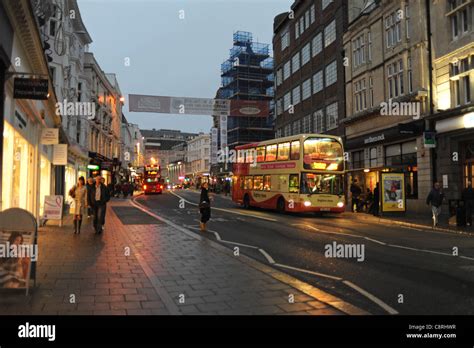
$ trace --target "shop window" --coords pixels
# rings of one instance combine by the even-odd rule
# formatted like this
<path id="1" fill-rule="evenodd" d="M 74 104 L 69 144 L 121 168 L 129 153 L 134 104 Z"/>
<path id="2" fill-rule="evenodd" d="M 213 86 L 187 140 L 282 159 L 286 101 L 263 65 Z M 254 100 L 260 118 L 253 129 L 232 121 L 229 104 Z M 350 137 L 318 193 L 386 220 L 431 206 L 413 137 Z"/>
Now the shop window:
<path id="1" fill-rule="evenodd" d="M 264 176 L 263 185 L 263 189 L 266 191 L 270 191 L 271 189 L 271 175 L 266 175 Z"/>
<path id="2" fill-rule="evenodd" d="M 3 209 L 14 207 L 18 207 L 32 212 L 32 196 L 31 181 L 33 158 L 33 147 L 11 126 L 6 122 L 4 122 L 3 147 L 3 162 L 2 191 Z"/>
<path id="3" fill-rule="evenodd" d="M 299 175 L 297 174 L 290 174 L 289 179 L 289 192 L 292 193 L 299 193 Z"/>
<path id="4" fill-rule="evenodd" d="M 418 197 L 417 173 L 417 169 L 418 168 L 414 167 L 413 168 L 409 168 L 404 174 L 405 178 L 405 186 L 406 198 L 411 199 L 417 199 Z"/>
<path id="5" fill-rule="evenodd" d="M 41 217 L 44 212 L 44 200 L 45 196 L 50 195 L 51 185 L 51 164 L 45 156 L 41 156 L 40 163 L 40 210 L 39 212 Z M 82 176 L 86 177 L 85 172 Z"/>
<path id="6" fill-rule="evenodd" d="M 370 147 L 370 167 L 373 168 L 377 166 L 377 149 L 376 147 L 372 147 L 371 149 Z"/>
<path id="7" fill-rule="evenodd" d="M 397 145 L 391 145 L 386 147 L 385 150 L 385 164 L 388 166 L 400 165 L 401 163 L 401 149 L 400 144 L 395 144 Z"/>
<path id="8" fill-rule="evenodd" d="M 300 142 L 299 140 L 297 141 L 293 141 L 291 144 L 291 148 L 290 159 L 293 160 L 299 160 L 300 156 Z"/>
<path id="9" fill-rule="evenodd" d="M 256 190 L 263 190 L 263 176 L 254 176 L 253 185 L 253 189 Z"/>
<path id="10" fill-rule="evenodd" d="M 352 153 L 352 169 L 357 169 L 364 168 L 364 152 L 363 150 L 361 151 L 357 151 Z"/>

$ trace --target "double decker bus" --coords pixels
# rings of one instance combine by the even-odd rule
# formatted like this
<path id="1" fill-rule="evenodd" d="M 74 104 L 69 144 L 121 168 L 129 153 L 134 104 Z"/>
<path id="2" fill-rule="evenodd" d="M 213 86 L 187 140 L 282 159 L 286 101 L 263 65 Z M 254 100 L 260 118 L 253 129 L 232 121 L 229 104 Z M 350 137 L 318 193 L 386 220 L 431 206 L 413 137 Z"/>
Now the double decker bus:
<path id="1" fill-rule="evenodd" d="M 236 147 L 238 161 L 233 166 L 234 170 L 232 194 L 233 201 L 242 205 L 246 208 L 257 207 L 277 210 L 281 212 L 323 212 L 342 213 L 345 209 L 343 186 L 344 164 L 344 152 L 341 138 L 335 136 L 315 134 L 302 134 Z"/>
<path id="2" fill-rule="evenodd" d="M 157 193 L 161 194 L 163 192 L 164 184 L 163 179 L 162 181 L 160 166 L 158 165 L 154 165 L 148 164 L 150 165 L 145 165 L 143 179 L 143 183 L 142 187 L 145 194 L 153 193 Z"/>

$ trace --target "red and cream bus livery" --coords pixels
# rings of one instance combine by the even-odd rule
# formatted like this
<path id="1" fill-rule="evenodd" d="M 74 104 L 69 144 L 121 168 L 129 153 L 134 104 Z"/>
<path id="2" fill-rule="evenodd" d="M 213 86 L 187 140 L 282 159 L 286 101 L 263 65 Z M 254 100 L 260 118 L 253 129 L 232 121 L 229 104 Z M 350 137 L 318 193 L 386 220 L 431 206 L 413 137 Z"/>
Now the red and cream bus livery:
<path id="1" fill-rule="evenodd" d="M 329 212 L 340 213 L 345 210 L 343 189 L 344 155 L 342 141 L 339 137 L 319 134 L 303 134 L 235 147 L 239 154 L 237 162 L 233 166 L 234 175 L 233 179 L 232 200 L 247 208 L 252 206 L 277 210 L 283 212 Z"/>

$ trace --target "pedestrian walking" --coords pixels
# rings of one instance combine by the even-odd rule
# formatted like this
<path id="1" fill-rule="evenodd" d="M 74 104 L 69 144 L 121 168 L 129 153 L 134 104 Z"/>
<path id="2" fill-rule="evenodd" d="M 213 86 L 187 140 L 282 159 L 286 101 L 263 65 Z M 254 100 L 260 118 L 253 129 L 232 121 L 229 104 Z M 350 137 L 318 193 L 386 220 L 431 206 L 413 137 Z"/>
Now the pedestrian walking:
<path id="1" fill-rule="evenodd" d="M 78 180 L 77 184 L 69 191 L 69 194 L 74 201 L 74 208 L 73 212 L 74 216 L 73 218 L 74 226 L 74 234 L 80 234 L 82 222 L 82 218 L 86 211 L 87 207 L 87 193 L 88 191 L 86 186 L 84 177 L 81 176 Z"/>
<path id="2" fill-rule="evenodd" d="M 468 180 L 466 188 L 463 189 L 462 194 L 462 198 L 464 202 L 466 214 L 466 218 L 467 226 L 471 226 L 472 224 L 472 216 L 474 208 L 474 190 L 472 186 L 472 181 Z"/>
<path id="3" fill-rule="evenodd" d="M 427 205 L 431 205 L 432 212 L 433 226 L 434 227 L 438 226 L 439 222 L 439 216 L 441 213 L 441 209 L 442 203 L 444 199 L 444 195 L 442 191 L 441 192 L 440 184 L 439 182 L 435 182 L 433 188 L 428 195 L 426 201 Z"/>
<path id="4" fill-rule="evenodd" d="M 205 232 L 206 230 L 206 224 L 209 220 L 211 216 L 211 204 L 209 196 L 208 188 L 208 184 L 209 183 L 205 182 L 201 185 L 201 192 L 199 204 L 199 208 L 201 216 L 200 227 L 201 232 Z"/>
<path id="5" fill-rule="evenodd" d="M 122 184 L 121 189 L 123 193 L 123 198 L 127 198 L 130 192 L 130 186 L 128 182 L 126 181 L 125 180 Z"/>
<path id="6" fill-rule="evenodd" d="M 351 183 L 350 191 L 352 195 L 352 207 L 351 205 L 352 212 L 356 212 L 360 209 L 359 208 L 360 203 L 359 198 L 362 192 L 361 188 L 360 187 L 358 184 L 357 179 L 354 179 L 352 185 Z"/>
<path id="7" fill-rule="evenodd" d="M 88 193 L 92 188 L 94 185 L 94 179 L 91 177 L 90 176 L 87 180 L 86 188 Z M 87 217 L 89 218 L 93 215 L 92 211 L 92 207 L 88 204 L 87 205 Z"/>
<path id="8" fill-rule="evenodd" d="M 94 216 L 93 225 L 96 233 L 98 234 L 102 233 L 105 222 L 106 208 L 106 204 L 110 199 L 110 195 L 108 190 L 105 185 L 101 181 L 101 176 L 96 176 L 95 180 L 95 184 L 92 188 L 88 193 L 88 204 L 92 207 Z"/>

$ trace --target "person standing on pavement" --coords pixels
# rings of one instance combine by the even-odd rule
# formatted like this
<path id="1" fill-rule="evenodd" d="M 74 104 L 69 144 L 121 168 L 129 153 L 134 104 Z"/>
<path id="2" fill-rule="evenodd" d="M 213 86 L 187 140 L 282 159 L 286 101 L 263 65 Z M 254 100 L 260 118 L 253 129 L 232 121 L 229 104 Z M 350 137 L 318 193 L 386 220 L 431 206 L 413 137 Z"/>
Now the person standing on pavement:
<path id="1" fill-rule="evenodd" d="M 464 202 L 465 206 L 466 214 L 466 218 L 467 226 L 471 226 L 472 224 L 472 216 L 474 208 L 474 190 L 472 186 L 472 181 L 468 181 L 467 184 L 466 188 L 463 189 L 462 194 L 462 198 Z"/>
<path id="2" fill-rule="evenodd" d="M 199 204 L 199 208 L 201 216 L 200 224 L 200 228 L 201 232 L 205 232 L 206 230 L 206 224 L 209 220 L 211 216 L 211 207 L 209 195 L 208 190 L 208 184 L 209 183 L 205 182 L 201 185 L 201 192 Z"/>
<path id="3" fill-rule="evenodd" d="M 379 214 L 379 208 L 380 192 L 379 183 L 376 183 L 376 185 L 374 189 L 373 199 L 372 208 L 372 212 L 374 216 L 378 216 Z"/>
<path id="4" fill-rule="evenodd" d="M 352 212 L 357 212 L 359 209 L 359 198 L 362 192 L 362 191 L 359 185 L 358 184 L 357 179 L 354 179 L 352 184 L 351 185 L 350 190 L 352 197 L 352 204 L 351 206 Z"/>
<path id="5" fill-rule="evenodd" d="M 101 182 L 101 176 L 96 176 L 95 180 L 95 184 L 92 188 L 88 193 L 88 204 L 92 207 L 94 216 L 93 225 L 96 233 L 98 234 L 102 233 L 105 222 L 106 208 L 106 204 L 110 199 L 109 192 L 105 185 Z"/>
<path id="6" fill-rule="evenodd" d="M 441 192 L 440 183 L 435 181 L 434 185 L 433 189 L 432 189 L 427 197 L 426 201 L 427 205 L 431 205 L 432 212 L 433 226 L 434 227 L 438 226 L 439 220 L 439 216 L 441 213 L 441 209 L 442 203 L 444 199 L 444 195 L 442 191 Z"/>
<path id="7" fill-rule="evenodd" d="M 86 211 L 87 207 L 87 196 L 88 190 L 85 184 L 85 180 L 82 176 L 78 179 L 78 183 L 70 190 L 69 194 L 74 200 L 74 213 L 73 211 L 74 216 L 73 220 L 74 224 L 74 234 L 80 234 L 81 227 L 82 223 L 82 217 Z"/>
<path id="8" fill-rule="evenodd" d="M 90 176 L 87 180 L 87 184 L 86 187 L 87 189 L 87 193 L 91 190 L 94 185 L 94 179 L 91 177 Z M 88 203 L 87 205 L 87 215 L 89 219 L 93 214 L 92 213 L 92 208 Z M 87 195 L 86 198 L 87 200 Z"/>

